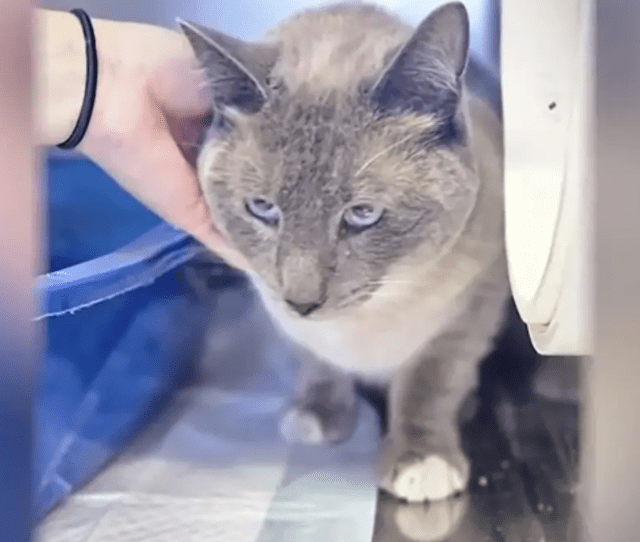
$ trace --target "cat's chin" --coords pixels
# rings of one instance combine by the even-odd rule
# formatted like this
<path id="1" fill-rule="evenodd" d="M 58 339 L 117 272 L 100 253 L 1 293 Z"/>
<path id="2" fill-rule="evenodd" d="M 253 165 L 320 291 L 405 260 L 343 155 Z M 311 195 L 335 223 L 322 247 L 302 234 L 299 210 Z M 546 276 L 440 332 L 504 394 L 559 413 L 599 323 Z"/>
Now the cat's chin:
<path id="1" fill-rule="evenodd" d="M 365 303 L 371 296 L 370 294 L 362 294 L 362 295 L 351 297 L 343 301 L 336 303 L 325 303 L 306 315 L 302 315 L 290 307 L 288 303 L 280 296 L 277 296 L 277 304 L 280 310 L 286 314 L 290 319 L 294 320 L 310 322 L 321 322 L 331 320 L 339 316 L 343 316 L 355 311 Z"/>

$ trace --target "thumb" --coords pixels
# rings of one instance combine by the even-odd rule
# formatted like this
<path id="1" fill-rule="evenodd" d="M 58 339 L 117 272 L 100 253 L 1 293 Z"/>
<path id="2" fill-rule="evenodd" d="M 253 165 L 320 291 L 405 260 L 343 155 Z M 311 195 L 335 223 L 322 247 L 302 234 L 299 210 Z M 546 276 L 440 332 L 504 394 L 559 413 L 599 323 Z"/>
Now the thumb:
<path id="1" fill-rule="evenodd" d="M 209 209 L 196 178 L 194 170 L 187 162 L 168 131 L 153 131 L 147 136 L 150 144 L 145 151 L 132 160 L 139 164 L 134 173 L 135 178 L 124 183 L 132 193 L 167 221 L 189 233 L 230 264 L 240 269 L 247 269 L 248 262 L 231 246 L 212 222 Z M 132 169 L 121 173 L 132 175 Z M 144 182 L 149 179 L 153 179 L 152 183 Z"/>

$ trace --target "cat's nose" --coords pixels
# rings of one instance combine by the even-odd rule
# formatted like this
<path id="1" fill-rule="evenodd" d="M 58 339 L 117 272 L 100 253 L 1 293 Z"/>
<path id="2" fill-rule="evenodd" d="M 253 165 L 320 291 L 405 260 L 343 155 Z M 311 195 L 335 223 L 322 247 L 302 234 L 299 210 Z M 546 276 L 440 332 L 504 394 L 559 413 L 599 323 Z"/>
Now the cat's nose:
<path id="1" fill-rule="evenodd" d="M 282 293 L 283 298 L 291 308 L 301 316 L 307 316 L 321 306 L 326 298 L 326 282 L 323 276 L 323 269 L 316 254 L 304 252 L 294 247 L 289 249 L 289 253 L 282 259 L 281 269 Z"/>
<path id="2" fill-rule="evenodd" d="M 287 304 L 301 316 L 305 316 L 311 313 L 315 310 L 320 307 L 322 303 L 318 302 L 312 302 L 302 303 L 298 302 L 288 299 L 286 299 Z"/>

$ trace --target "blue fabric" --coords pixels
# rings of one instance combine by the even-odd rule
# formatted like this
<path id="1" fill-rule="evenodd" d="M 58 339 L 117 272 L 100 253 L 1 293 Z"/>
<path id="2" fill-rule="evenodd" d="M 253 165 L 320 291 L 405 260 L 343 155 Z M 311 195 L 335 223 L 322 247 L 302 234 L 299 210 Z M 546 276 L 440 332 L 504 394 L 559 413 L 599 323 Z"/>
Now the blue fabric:
<path id="1" fill-rule="evenodd" d="M 46 323 L 47 344 L 36 409 L 35 489 L 34 514 L 37 521 L 81 484 L 86 483 L 154 415 L 196 356 L 208 320 L 205 307 L 198 306 L 186 283 L 182 264 L 203 251 L 199 244 L 161 221 L 126 194 L 103 172 L 87 161 L 49 158 L 47 162 L 48 183 L 47 187 L 49 250 L 49 274 L 38 278 L 36 286 L 41 300 L 40 319 Z"/>

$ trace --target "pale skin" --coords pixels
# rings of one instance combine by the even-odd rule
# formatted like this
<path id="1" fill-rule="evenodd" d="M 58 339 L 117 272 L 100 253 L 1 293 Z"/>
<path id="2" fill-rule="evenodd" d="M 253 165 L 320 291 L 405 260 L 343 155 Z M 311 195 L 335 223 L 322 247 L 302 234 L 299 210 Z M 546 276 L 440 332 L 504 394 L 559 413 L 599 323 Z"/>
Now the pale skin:
<path id="1" fill-rule="evenodd" d="M 213 226 L 192 165 L 184 156 L 180 146 L 193 144 L 188 138 L 194 137 L 194 123 L 205 117 L 211 108 L 211 96 L 186 39 L 180 33 L 164 28 L 145 24 L 92 19 L 95 34 L 99 69 L 95 105 L 87 133 L 77 149 L 100 166 L 126 190 L 164 219 L 191 234 L 231 263 L 242 265 L 241 257 L 228 246 L 218 230 Z M 76 16 L 67 12 L 36 9 L 35 99 L 37 142 L 44 146 L 57 145 L 68 138 L 77 122 L 85 92 L 86 66 L 85 42 L 81 26 Z"/>

